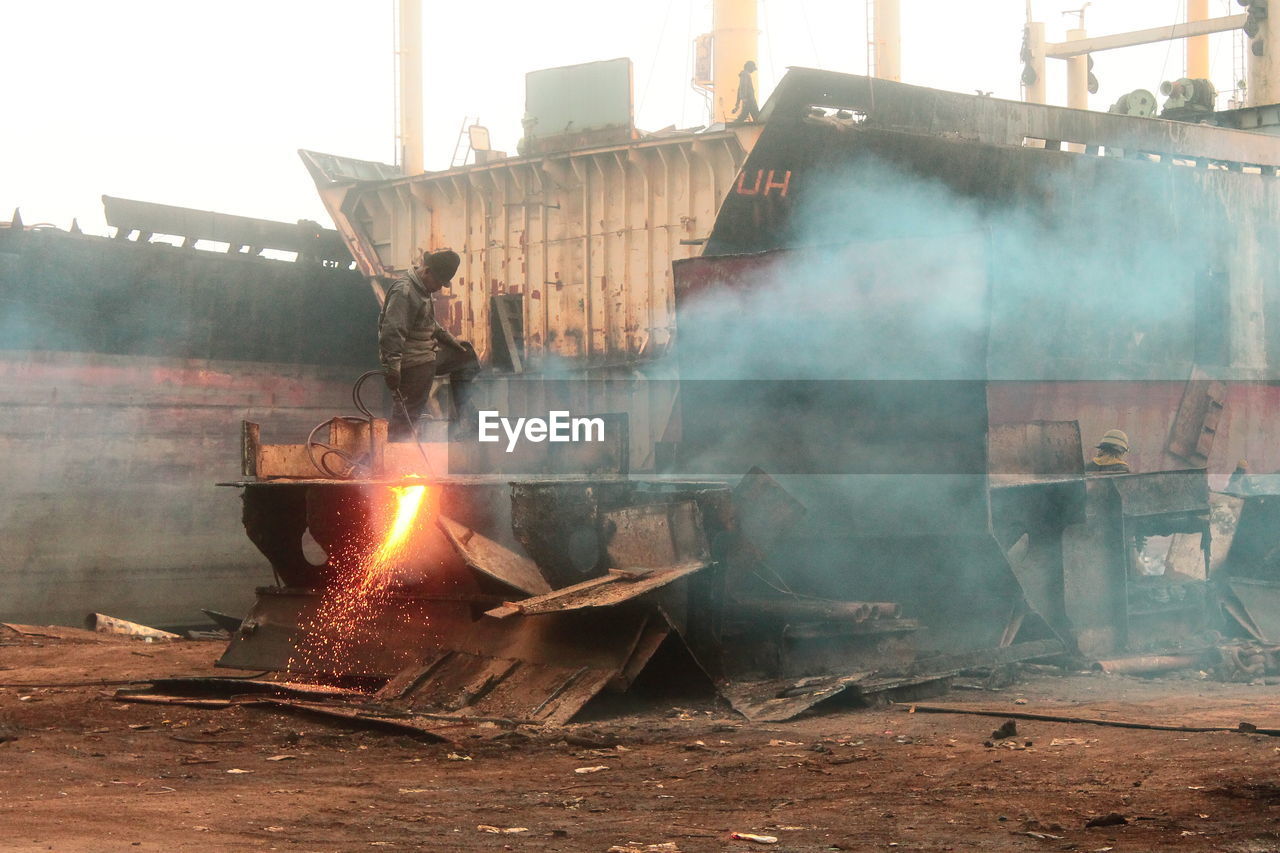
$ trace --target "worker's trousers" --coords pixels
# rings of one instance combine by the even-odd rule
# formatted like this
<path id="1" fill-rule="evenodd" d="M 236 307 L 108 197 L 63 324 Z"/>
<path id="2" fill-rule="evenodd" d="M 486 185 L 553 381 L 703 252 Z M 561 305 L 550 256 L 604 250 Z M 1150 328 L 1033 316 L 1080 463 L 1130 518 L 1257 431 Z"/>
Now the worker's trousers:
<path id="1" fill-rule="evenodd" d="M 394 441 L 410 440 L 413 436 L 413 426 L 426 410 L 435 376 L 449 376 L 454 420 L 474 418 L 470 405 L 471 383 L 480 371 L 480 365 L 473 349 L 463 351 L 442 344 L 434 361 L 402 368 L 400 380 L 400 393 L 404 400 L 409 419 L 393 399 L 392 414 L 389 420 L 388 439 Z"/>

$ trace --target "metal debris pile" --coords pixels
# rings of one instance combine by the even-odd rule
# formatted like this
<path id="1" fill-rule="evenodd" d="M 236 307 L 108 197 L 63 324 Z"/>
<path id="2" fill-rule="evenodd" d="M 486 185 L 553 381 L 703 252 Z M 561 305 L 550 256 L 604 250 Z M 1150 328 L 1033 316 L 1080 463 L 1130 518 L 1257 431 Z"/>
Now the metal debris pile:
<path id="1" fill-rule="evenodd" d="M 989 519 L 984 526 L 911 539 L 910 531 L 875 540 L 882 553 L 850 551 L 861 539 L 822 541 L 826 524 L 806 524 L 807 508 L 767 473 L 754 468 L 732 489 L 722 482 L 636 479 L 455 477 L 352 481 L 259 478 L 243 481 L 245 530 L 271 564 L 278 584 L 260 589 L 254 609 L 238 628 L 218 665 L 275 674 L 265 680 L 172 680 L 119 695 L 135 701 L 255 702 L 422 733 L 461 723 L 564 725 L 602 692 L 628 692 L 643 675 L 663 682 L 695 675 L 749 720 L 785 720 L 834 699 L 855 704 L 940 693 L 961 673 L 1004 674 L 1017 662 L 1053 659 L 1071 668 L 1137 675 L 1190 667 L 1226 680 L 1255 680 L 1280 673 L 1280 608 L 1274 496 L 1212 494 L 1203 468 L 1087 479 L 1081 474 L 1078 425 L 1039 423 L 993 432 Z M 884 552 L 935 561 L 935 583 L 915 590 L 899 582 L 900 600 L 848 600 L 816 593 L 803 572 L 813 553 L 849 554 L 847 590 L 874 589 Z M 1037 475 L 1001 476 L 1002 457 Z M 268 459 L 277 449 L 258 445 L 253 452 Z"/>

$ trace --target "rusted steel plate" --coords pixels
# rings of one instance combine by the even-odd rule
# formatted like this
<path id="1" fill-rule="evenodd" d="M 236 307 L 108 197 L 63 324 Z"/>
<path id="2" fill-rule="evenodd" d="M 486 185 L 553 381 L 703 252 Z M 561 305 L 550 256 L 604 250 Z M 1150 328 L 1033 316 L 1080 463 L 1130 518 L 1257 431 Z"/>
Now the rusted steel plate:
<path id="1" fill-rule="evenodd" d="M 1268 642 L 1280 642 L 1280 583 L 1242 578 L 1229 578 L 1227 585 L 1238 601 L 1248 619 L 1261 635 L 1259 639 Z"/>
<path id="2" fill-rule="evenodd" d="M 216 708 L 226 708 L 238 703 L 229 698 L 201 698 L 178 696 L 154 695 L 141 694 L 127 695 L 117 692 L 116 699 L 133 703 L 165 705 L 179 705 L 187 707 Z"/>
<path id="3" fill-rule="evenodd" d="M 693 500 L 626 507 L 603 514 L 603 525 L 606 542 L 605 550 L 612 566 L 621 569 L 669 566 L 690 562 L 704 562 L 708 558 L 709 548 L 702 526 L 701 513 Z"/>
<path id="4" fill-rule="evenodd" d="M 901 605 L 891 602 L 866 602 L 797 598 L 739 598 L 735 600 L 734 609 L 754 617 L 771 617 L 793 623 L 806 622 L 875 623 L 879 625 L 882 621 L 895 620 L 901 612 Z"/>
<path id="5" fill-rule="evenodd" d="M 828 676 L 800 679 L 776 679 L 752 682 L 724 682 L 716 686 L 719 692 L 736 710 L 751 721 L 781 721 L 788 720 L 819 703 L 844 692 L 849 685 L 870 677 L 871 672 L 834 676 Z"/>
<path id="6" fill-rule="evenodd" d="M 652 608 L 617 608 L 609 611 L 550 614 L 537 619 L 481 620 L 451 642 L 443 655 L 406 667 L 408 671 L 392 679 L 382 698 L 416 712 L 446 713 L 466 717 L 491 717 L 555 724 L 569 720 L 610 682 L 643 668 L 653 650 L 643 641 L 653 633 L 653 620 L 663 618 Z"/>
<path id="7" fill-rule="evenodd" d="M 820 703 L 846 692 L 863 697 L 898 689 L 943 681 L 968 668 L 1001 664 L 1061 654 L 1065 647 L 1057 640 L 1023 643 L 1004 648 L 988 649 L 954 655 L 936 656 L 898 670 L 869 671 L 804 678 L 780 678 L 760 680 L 722 681 L 716 685 L 720 693 L 739 712 L 752 721 L 785 721 Z"/>
<path id="8" fill-rule="evenodd" d="M 442 713 L 462 717 L 499 718 L 531 722 L 559 724 L 571 718 L 617 674 L 614 670 L 550 665 L 512 659 L 489 657 L 454 651 L 434 668 L 429 677 L 420 683 L 400 701 L 412 711 Z"/>
<path id="9" fill-rule="evenodd" d="M 1065 527 L 1062 535 L 1063 589 L 1064 612 L 1070 626 L 1070 635 L 1081 655 L 1093 659 L 1114 655 L 1125 648 L 1125 588 L 1126 556 L 1120 544 L 1121 528 L 1117 494 L 1108 479 L 1091 478 L 1086 483 L 1085 521 Z"/>
<path id="10" fill-rule="evenodd" d="M 319 471 L 309 458 L 306 445 L 293 444 L 260 445 L 257 451 L 256 468 L 256 475 L 261 478 L 273 478 L 306 479 L 326 476 L 323 472 Z"/>
<path id="11" fill-rule="evenodd" d="M 600 515 L 604 512 L 625 506 L 632 498 L 634 485 L 625 481 L 596 481 L 554 482 L 524 481 L 512 483 L 511 490 L 512 526 L 515 537 L 536 562 L 553 587 L 564 587 L 603 574 L 605 569 L 600 530 Z"/>
<path id="12" fill-rule="evenodd" d="M 988 460 L 990 483 L 995 486 L 1083 476 L 1083 457 L 1079 424 L 1075 421 L 1033 421 L 1024 423 L 994 424 L 990 426 L 988 437 Z"/>
<path id="13" fill-rule="evenodd" d="M 1061 544 L 1059 539 L 1037 535 L 1025 534 L 1005 550 L 1008 563 L 1022 590 L 1025 603 L 1044 620 L 1057 637 L 1067 641 L 1071 635 L 1071 625 L 1067 617 L 1063 592 L 1064 588 Z M 1016 637 L 1016 627 L 1010 632 Z"/>
<path id="14" fill-rule="evenodd" d="M 261 697 L 254 703 L 297 712 L 370 728 L 380 729 L 434 741 L 451 742 L 451 738 L 440 732 L 439 729 L 455 727 L 405 715 L 393 715 L 381 713 L 377 710 L 345 705 L 268 697 Z"/>
<path id="15" fill-rule="evenodd" d="M 1166 447 L 1168 451 L 1196 467 L 1207 466 L 1224 408 L 1228 385 L 1224 381 L 1203 379 L 1204 372 L 1197 369 L 1187 384 L 1182 400 L 1177 410 Z"/>
<path id="16" fill-rule="evenodd" d="M 631 571 L 611 570 L 608 575 L 518 602 L 508 603 L 489 611 L 485 614 L 500 619 L 519 614 L 528 615 L 547 614 L 579 609 L 612 607 L 637 598 L 705 568 L 709 565 L 703 562 L 690 562 L 665 568 Z"/>
<path id="17" fill-rule="evenodd" d="M 1273 496 L 1250 496 L 1244 500 L 1229 553 L 1226 557 L 1224 571 L 1233 579 L 1246 578 L 1276 582 L 1280 580 L 1280 538 L 1276 532 L 1280 527 L 1280 500 Z"/>
<path id="18" fill-rule="evenodd" d="M 175 701 L 183 699 L 234 699 L 238 697 L 270 695 L 279 698 L 294 698 L 308 701 L 356 699 L 366 695 L 358 691 L 331 686 L 285 681 L 272 681 L 254 678 L 200 677 L 157 678 L 145 687 L 127 687 L 117 690 L 115 698 L 127 701 L 142 701 L 160 698 Z"/>
<path id="19" fill-rule="evenodd" d="M 379 689 L 375 695 L 375 699 L 382 701 L 392 701 L 404 698 L 413 690 L 427 680 L 430 675 L 438 669 L 454 652 L 448 651 L 442 651 L 437 654 L 428 658 L 426 662 L 407 667 L 389 679 L 383 687 Z"/>
<path id="20" fill-rule="evenodd" d="M 762 553 L 767 553 L 782 535 L 793 527 L 806 514 L 806 508 L 777 483 L 772 477 L 758 467 L 752 467 L 734 489 L 733 496 L 739 526 L 744 537 Z"/>
<path id="21" fill-rule="evenodd" d="M 672 633 L 672 626 L 668 619 L 655 615 L 646 624 L 630 657 L 620 673 L 612 679 L 608 686 L 613 690 L 622 691 L 626 690 L 647 665 L 662 644 Z"/>
<path id="22" fill-rule="evenodd" d="M 301 154 L 363 274 L 377 278 L 408 267 L 417 248 L 454 246 L 463 260 L 450 292 L 437 297 L 437 315 L 442 324 L 484 353 L 493 352 L 492 297 L 519 294 L 525 320 L 523 353 L 526 369 L 537 369 L 546 357 L 612 362 L 664 352 L 673 338 L 669 278 L 655 271 L 669 270 L 671 260 L 699 253 L 691 238 L 706 236 L 725 188 L 731 185 L 757 128 L 735 127 L 718 132 L 674 135 L 577 150 L 552 157 L 509 158 L 484 165 L 390 180 L 383 166 L 312 152 Z M 532 228 L 518 217 L 473 215 L 494 198 L 523 198 L 534 191 L 541 206 L 529 212 L 550 229 Z M 674 208 L 657 204 L 641 217 L 631 200 L 651 197 L 654 187 L 678 186 L 686 203 Z M 359 175 L 371 182 L 332 181 L 333 175 Z M 389 244 L 377 235 L 392 234 Z"/>
<path id="23" fill-rule="evenodd" d="M 1120 496 L 1123 516 L 1130 517 L 1183 513 L 1207 512 L 1209 508 L 1208 478 L 1204 468 L 1191 469 L 1122 475 L 1113 475 L 1109 479 Z"/>
<path id="24" fill-rule="evenodd" d="M 378 610 L 367 623 L 359 626 L 349 644 L 344 664 L 349 674 L 376 677 L 392 677 L 408 665 L 442 649 L 446 640 L 466 633 L 473 623 L 473 608 L 494 600 L 467 596 L 423 598 L 391 596 L 392 605 Z M 284 672 L 293 658 L 300 674 L 306 674 L 305 664 L 297 653 L 297 647 L 308 633 L 316 630 L 313 621 L 322 596 L 314 592 L 296 590 L 262 589 L 252 610 L 216 665 L 220 667 Z M 333 631 L 348 630 L 343 626 L 323 626 Z"/>
<path id="25" fill-rule="evenodd" d="M 532 560 L 445 516 L 437 516 L 437 524 L 469 568 L 522 592 L 533 595 L 549 592 L 551 587 Z"/>

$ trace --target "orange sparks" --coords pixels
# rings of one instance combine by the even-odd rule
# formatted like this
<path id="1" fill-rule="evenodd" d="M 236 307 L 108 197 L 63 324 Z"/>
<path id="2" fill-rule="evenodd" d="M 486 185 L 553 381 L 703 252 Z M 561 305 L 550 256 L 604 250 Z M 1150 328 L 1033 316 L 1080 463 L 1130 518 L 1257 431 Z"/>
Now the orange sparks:
<path id="1" fill-rule="evenodd" d="M 367 565 L 360 586 L 362 591 L 373 588 L 378 582 L 397 562 L 414 528 L 414 524 L 426 494 L 426 486 L 416 485 L 403 487 L 394 487 L 390 490 L 396 497 L 395 515 L 391 526 L 384 540 Z"/>
<path id="2" fill-rule="evenodd" d="M 398 601 L 390 595 L 392 578 L 408 556 L 408 546 L 419 525 L 419 516 L 427 495 L 427 485 L 391 487 L 394 503 L 391 522 L 380 545 L 371 552 L 331 556 L 330 563 L 336 570 L 334 579 L 325 589 L 316 610 L 299 623 L 294 655 L 287 664 L 287 670 L 336 677 L 342 675 L 364 675 L 352 652 L 378 616 L 394 609 Z"/>

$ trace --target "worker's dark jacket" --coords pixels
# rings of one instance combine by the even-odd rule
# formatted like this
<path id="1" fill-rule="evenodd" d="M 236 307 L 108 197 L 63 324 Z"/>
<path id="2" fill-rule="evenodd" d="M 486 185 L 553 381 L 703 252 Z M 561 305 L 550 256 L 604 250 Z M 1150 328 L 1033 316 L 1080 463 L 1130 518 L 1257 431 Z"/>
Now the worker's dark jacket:
<path id="1" fill-rule="evenodd" d="M 432 299 L 415 272 L 411 271 L 390 285 L 379 318 L 379 354 L 381 363 L 388 372 L 398 374 L 402 368 L 433 362 L 437 357 L 436 342 L 445 332 L 435 318 Z"/>

